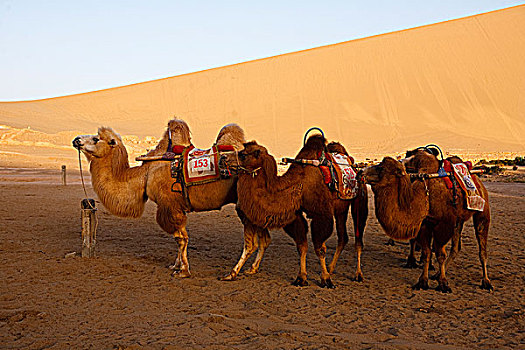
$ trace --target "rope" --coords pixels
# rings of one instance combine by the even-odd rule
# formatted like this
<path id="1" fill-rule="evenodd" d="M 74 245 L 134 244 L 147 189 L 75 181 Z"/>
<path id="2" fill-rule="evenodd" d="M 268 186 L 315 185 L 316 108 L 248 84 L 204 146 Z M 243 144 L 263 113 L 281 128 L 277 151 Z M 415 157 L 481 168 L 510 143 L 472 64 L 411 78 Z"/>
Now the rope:
<path id="1" fill-rule="evenodd" d="M 97 208 L 92 205 L 90 200 L 89 200 L 85 186 L 83 175 L 81 159 L 81 152 L 79 148 L 78 152 L 79 158 L 78 156 L 79 162 L 79 166 L 81 178 L 82 185 L 85 196 L 85 199 L 91 208 L 90 210 L 97 211 Z M 96 241 L 96 235 L 98 227 L 99 222 L 98 221 L 98 217 L 94 214 L 95 220 L 94 237 L 92 238 Z"/>
<path id="2" fill-rule="evenodd" d="M 253 177 L 257 176 L 257 172 L 262 168 L 260 167 L 259 167 L 253 170 L 250 170 L 239 165 L 239 169 L 243 170 L 245 172 Z"/>
<path id="3" fill-rule="evenodd" d="M 97 210 L 97 208 L 92 206 L 91 202 L 89 200 L 85 185 L 84 179 L 83 177 L 83 173 L 81 159 L 81 152 L 79 149 L 78 152 L 79 165 L 81 180 L 83 189 L 85 196 L 85 198 L 89 204 L 92 210 Z M 98 221 L 97 219 L 97 223 L 98 225 Z"/>

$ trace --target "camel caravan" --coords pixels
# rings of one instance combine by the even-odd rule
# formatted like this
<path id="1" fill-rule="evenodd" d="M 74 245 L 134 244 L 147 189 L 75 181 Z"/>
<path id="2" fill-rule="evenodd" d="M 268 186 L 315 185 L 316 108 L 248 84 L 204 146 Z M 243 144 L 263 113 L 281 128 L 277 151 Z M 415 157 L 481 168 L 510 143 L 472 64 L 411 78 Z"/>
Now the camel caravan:
<path id="1" fill-rule="evenodd" d="M 436 276 L 438 292 L 452 292 L 446 280 L 446 270 L 460 250 L 462 229 L 466 221 L 473 218 L 483 276 L 481 289 L 493 290 L 487 274 L 487 240 L 490 221 L 490 210 L 487 191 L 469 164 L 456 157 L 444 159 L 437 146 L 431 145 L 407 152 L 406 157 L 400 161 L 387 156 L 378 164 L 359 169 L 342 144 L 335 142 L 328 142 L 319 128 L 312 128 L 306 133 L 302 148 L 294 158 L 283 158 L 282 162 L 291 164 L 282 176 L 277 172 L 277 162 L 265 147 L 254 141 L 247 142 L 242 128 L 235 124 L 225 125 L 220 131 L 213 146 L 206 150 L 195 148 L 191 142 L 190 129 L 185 121 L 176 118 L 168 122 L 167 128 L 155 149 L 138 158 L 143 164 L 130 168 L 127 151 L 120 136 L 109 127 L 100 127 L 96 135 L 80 135 L 73 140 L 73 146 L 89 160 L 93 188 L 103 205 L 113 214 L 121 217 L 136 218 L 142 216 L 148 198 L 157 204 L 156 220 L 160 227 L 175 238 L 178 244 L 177 258 L 171 267 L 174 277 L 191 277 L 187 252 L 189 236 L 186 229 L 187 213 L 216 210 L 228 204 L 236 204 L 236 210 L 244 228 L 244 245 L 239 261 L 222 280 L 229 281 L 235 280 L 245 263 L 256 250 L 257 254 L 246 274 L 257 274 L 265 252 L 271 241 L 269 230 L 282 228 L 295 242 L 299 258 L 299 271 L 292 285 L 308 286 L 306 263 L 308 245 L 307 236 L 309 225 L 313 245 L 321 267 L 320 287 L 335 288 L 332 279 L 338 258 L 348 242 L 347 221 L 349 211 L 352 217 L 357 261 L 354 280 L 363 281 L 361 258 L 364 232 L 368 215 L 367 183 L 374 193 L 375 213 L 382 228 L 391 239 L 411 242 L 411 247 L 406 266 L 416 268 L 415 246 L 421 247 L 422 274 L 412 289 L 427 289 L 432 252 L 439 264 Z M 337 247 L 329 264 L 326 260 L 327 248 L 325 243 L 335 229 L 337 236 Z M 444 248 L 450 240 L 451 246 L 448 258 Z M 312 130 L 320 132 L 307 137 Z"/>

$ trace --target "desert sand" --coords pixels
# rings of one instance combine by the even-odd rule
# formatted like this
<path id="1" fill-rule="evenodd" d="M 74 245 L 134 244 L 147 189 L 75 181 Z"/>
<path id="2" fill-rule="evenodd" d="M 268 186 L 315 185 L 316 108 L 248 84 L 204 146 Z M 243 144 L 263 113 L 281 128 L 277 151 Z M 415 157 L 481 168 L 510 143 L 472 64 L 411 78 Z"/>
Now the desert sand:
<path id="1" fill-rule="evenodd" d="M 408 249 L 407 244 L 385 245 L 387 239 L 373 214 L 368 219 L 363 257 L 364 283 L 352 282 L 355 265 L 353 238 L 342 254 L 334 279 L 336 290 L 321 289 L 317 284 L 320 268 L 311 245 L 308 256 L 309 286 L 300 288 L 291 285 L 299 266 L 294 242 L 281 231 L 271 231 L 272 241 L 257 276 L 242 275 L 234 282 L 218 281 L 237 261 L 242 248 L 242 227 L 232 204 L 216 212 L 190 214 L 188 230 L 190 235 L 189 256 L 193 277 L 189 279 L 174 279 L 167 267 L 176 257 L 176 243 L 155 224 L 154 205 L 150 204 L 142 218 L 135 220 L 120 219 L 110 214 L 98 203 L 98 232 L 95 258 L 69 257 L 65 255 L 81 250 L 80 200 L 85 197 L 78 177 L 71 176 L 68 186 L 61 186 L 59 170 L 2 169 L 0 173 L 0 250 L 0 343 L 3 348 L 32 349 L 111 348 L 148 349 L 210 348 L 214 349 L 247 348 L 318 349 L 322 348 L 421 349 L 519 348 L 525 344 L 524 282 L 525 270 L 524 240 L 525 183 L 487 182 L 492 208 L 492 224 L 489 236 L 489 276 L 495 288 L 491 293 L 479 288 L 481 273 L 472 221 L 465 226 L 461 253 L 447 274 L 454 293 L 446 294 L 432 290 L 415 292 L 411 288 L 420 271 L 402 268 Z M 329 254 L 335 250 L 336 240 L 334 236 L 328 240 Z M 88 196 L 95 196 L 88 184 Z M 370 194 L 370 209 L 374 203 Z"/>

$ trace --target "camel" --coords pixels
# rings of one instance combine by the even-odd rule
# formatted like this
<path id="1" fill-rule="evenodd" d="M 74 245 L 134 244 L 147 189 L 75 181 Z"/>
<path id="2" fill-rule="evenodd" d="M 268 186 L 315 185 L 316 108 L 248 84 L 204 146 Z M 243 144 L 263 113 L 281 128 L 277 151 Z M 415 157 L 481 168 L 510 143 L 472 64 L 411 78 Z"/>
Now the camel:
<path id="1" fill-rule="evenodd" d="M 281 228 L 294 239 L 300 259 L 300 269 L 297 277 L 292 284 L 296 286 L 307 286 L 306 256 L 308 247 L 307 238 L 308 225 L 303 213 L 311 220 L 311 234 L 315 250 L 321 265 L 321 287 L 334 288 L 331 276 L 335 269 L 337 260 L 348 240 L 346 224 L 350 203 L 354 225 L 357 260 L 356 281 L 363 281 L 363 275 L 360 262 L 363 245 L 363 234 L 368 213 L 366 185 L 360 184 L 358 196 L 351 200 L 338 199 L 337 194 L 328 188 L 319 169 L 310 165 L 292 164 L 284 175 L 278 177 L 276 161 L 268 152 L 266 148 L 253 141 L 245 144 L 243 149 L 238 155 L 244 171 L 240 173 L 237 187 L 238 197 L 237 210 L 244 225 L 244 247 L 240 260 L 224 280 L 234 280 L 252 252 L 260 248 L 252 266 L 248 273 L 256 273 L 264 252 L 271 240 L 267 230 Z M 320 135 L 312 135 L 295 159 L 319 159 L 321 152 L 332 152 L 336 151 L 348 155 L 343 146 L 337 143 L 330 143 L 327 147 L 325 138 Z M 332 235 L 334 216 L 338 238 L 338 244 L 328 270 L 326 266 L 326 246 L 324 242 Z"/>
<path id="2" fill-rule="evenodd" d="M 170 266 L 175 277 L 191 277 L 187 255 L 188 235 L 186 228 L 187 218 L 186 213 L 192 211 L 198 212 L 216 210 L 229 203 L 236 203 L 237 199 L 236 187 L 237 177 L 222 178 L 216 181 L 187 187 L 187 198 L 182 190 L 177 191 L 173 188 L 175 180 L 171 175 L 169 161 L 158 161 L 144 162 L 141 166 L 129 167 L 128 154 L 120 136 L 109 127 L 99 127 L 97 135 L 85 135 L 76 137 L 73 141 L 73 146 L 83 153 L 89 161 L 93 188 L 103 205 L 114 215 L 129 218 L 137 218 L 142 215 L 146 201 L 150 199 L 157 204 L 156 220 L 161 228 L 176 239 L 178 243 L 178 253 L 174 264 Z M 175 118 L 168 123 L 168 127 L 156 148 L 148 152 L 148 156 L 161 155 L 165 153 L 169 144 L 185 147 L 191 144 L 190 130 L 185 121 Z M 243 130 L 237 124 L 228 124 L 221 129 L 216 140 L 216 145 L 231 145 L 236 151 L 242 149 L 245 141 Z M 237 165 L 237 157 L 231 154 L 226 156 L 229 163 Z"/>
<path id="3" fill-rule="evenodd" d="M 434 155 L 424 151 L 417 151 L 414 155 L 404 160 L 404 164 L 390 157 L 385 157 L 380 164 L 366 168 L 362 174 L 363 179 L 370 184 L 374 194 L 375 210 L 377 218 L 387 235 L 396 240 L 409 240 L 415 238 L 422 249 L 423 271 L 413 289 L 428 289 L 428 274 L 431 255 L 431 240 L 439 265 L 437 290 L 445 293 L 452 291 L 448 284 L 446 277 L 446 258 L 445 245 L 453 238 L 453 246 L 457 243 L 464 223 L 472 217 L 474 221 L 474 227 L 479 247 L 479 257 L 481 264 L 483 276 L 481 284 L 481 289 L 492 290 L 493 288 L 487 274 L 487 252 L 486 248 L 490 219 L 490 211 L 487 190 L 475 175 L 471 176 L 478 185 L 481 197 L 485 200 L 485 206 L 482 212 L 467 210 L 463 205 L 465 201 L 465 195 L 461 190 L 457 190 L 457 197 L 455 205 L 453 191 L 448 189 L 443 179 L 418 179 L 412 182 L 406 171 L 407 168 L 413 168 L 426 173 L 437 173 L 439 166 L 439 161 Z M 459 157 L 448 157 L 450 163 L 458 163 L 462 162 Z M 453 259 L 454 252 L 449 257 Z"/>

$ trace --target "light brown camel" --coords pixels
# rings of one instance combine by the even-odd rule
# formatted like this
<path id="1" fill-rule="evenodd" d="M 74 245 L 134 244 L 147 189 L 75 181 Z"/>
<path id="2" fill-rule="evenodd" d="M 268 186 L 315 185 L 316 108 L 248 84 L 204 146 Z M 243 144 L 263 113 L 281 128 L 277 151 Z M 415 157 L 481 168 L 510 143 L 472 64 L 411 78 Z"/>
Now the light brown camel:
<path id="1" fill-rule="evenodd" d="M 483 212 L 467 210 L 464 205 L 465 201 L 465 194 L 458 188 L 456 201 L 452 192 L 441 178 L 423 180 L 419 179 L 411 183 L 404 164 L 387 156 L 379 165 L 369 167 L 364 170 L 362 175 L 366 182 L 371 184 L 376 207 L 376 215 L 385 232 L 392 238 L 405 240 L 416 238 L 422 248 L 423 270 L 418 282 L 412 288 L 417 289 L 428 289 L 428 273 L 431 254 L 431 241 L 439 264 L 438 283 L 436 290 L 444 292 L 452 292 L 446 279 L 446 257 L 445 246 L 451 238 L 458 237 L 465 221 L 473 217 L 475 231 L 479 246 L 479 256 L 482 268 L 483 276 L 481 288 L 491 290 L 492 286 L 487 274 L 487 252 L 486 248 L 488 232 L 490 221 L 490 211 L 486 189 L 476 176 L 471 175 L 479 186 L 480 193 L 486 202 Z M 435 156 L 423 151 L 420 151 L 405 161 L 406 166 L 418 169 L 422 172 L 437 173 L 439 166 L 439 162 Z M 451 157 L 447 159 L 453 163 L 462 162 L 458 157 Z"/>
<path id="2" fill-rule="evenodd" d="M 93 188 L 102 203 L 112 214 L 123 217 L 136 218 L 142 215 L 146 201 L 150 199 L 157 204 L 156 220 L 162 229 L 176 238 L 178 242 L 178 253 L 176 261 L 170 268 L 174 269 L 174 276 L 191 277 L 187 256 L 188 234 L 186 230 L 187 212 L 216 210 L 229 203 L 236 203 L 237 199 L 236 187 L 237 177 L 235 176 L 213 182 L 187 187 L 188 202 L 181 191 L 172 191 L 172 186 L 175 181 L 171 176 L 170 162 L 166 161 L 144 162 L 141 166 L 130 167 L 127 152 L 120 136 L 110 128 L 100 127 L 97 135 L 85 135 L 76 137 L 73 141 L 74 147 L 83 152 L 89 162 Z M 163 154 L 167 149 L 170 136 L 172 145 L 189 146 L 191 141 L 189 126 L 183 120 L 173 119 L 168 123 L 168 127 L 157 147 L 148 153 L 149 156 Z M 232 145 L 235 150 L 241 150 L 245 141 L 243 131 L 237 124 L 228 124 L 221 129 L 216 141 L 217 145 Z M 230 164 L 236 163 L 236 156 L 230 155 Z"/>
<path id="3" fill-rule="evenodd" d="M 259 247 L 259 252 L 249 273 L 256 272 L 266 248 L 271 240 L 267 229 L 283 228 L 295 241 L 300 258 L 300 270 L 293 284 L 297 286 L 307 286 L 306 255 L 308 246 L 307 239 L 308 224 L 302 213 L 311 219 L 311 234 L 315 251 L 320 261 L 322 271 L 320 286 L 334 288 L 331 278 L 338 258 L 348 240 L 346 224 L 350 204 L 352 204 L 352 214 L 355 229 L 357 261 L 356 279 L 361 282 L 363 278 L 360 263 L 360 258 L 363 245 L 362 237 L 368 213 L 366 186 L 360 184 L 358 196 L 352 200 L 341 200 L 324 182 L 319 168 L 307 165 L 292 164 L 284 175 L 278 177 L 275 159 L 268 153 L 266 148 L 253 141 L 246 144 L 244 150 L 238 153 L 244 171 L 239 174 L 237 211 L 245 227 L 244 234 L 244 248 L 240 260 L 225 280 L 235 279 L 248 257 Z M 340 144 L 332 143 L 327 148 L 325 138 L 319 134 L 310 137 L 295 159 L 319 159 L 321 152 L 336 151 L 348 154 Z M 326 246 L 324 242 L 332 235 L 334 216 L 338 238 L 338 244 L 334 256 L 328 270 L 326 266 Z"/>

